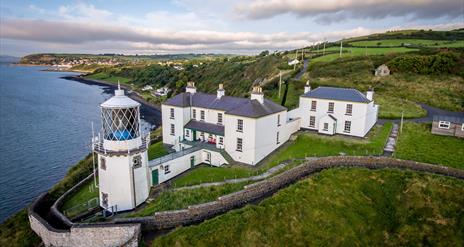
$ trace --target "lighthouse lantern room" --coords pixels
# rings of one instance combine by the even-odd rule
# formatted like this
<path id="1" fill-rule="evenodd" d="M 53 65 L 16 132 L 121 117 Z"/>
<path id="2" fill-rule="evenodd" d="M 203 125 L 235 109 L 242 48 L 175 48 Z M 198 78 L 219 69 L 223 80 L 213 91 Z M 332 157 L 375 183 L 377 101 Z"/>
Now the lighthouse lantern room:
<path id="1" fill-rule="evenodd" d="M 93 149 L 98 155 L 98 177 L 100 206 L 106 210 L 112 212 L 116 212 L 130 210 L 142 203 L 148 198 L 150 185 L 148 166 L 147 146 L 149 142 L 149 135 L 143 136 L 140 130 L 140 104 L 126 96 L 118 84 L 115 95 L 101 104 L 102 131 L 93 141 Z"/>

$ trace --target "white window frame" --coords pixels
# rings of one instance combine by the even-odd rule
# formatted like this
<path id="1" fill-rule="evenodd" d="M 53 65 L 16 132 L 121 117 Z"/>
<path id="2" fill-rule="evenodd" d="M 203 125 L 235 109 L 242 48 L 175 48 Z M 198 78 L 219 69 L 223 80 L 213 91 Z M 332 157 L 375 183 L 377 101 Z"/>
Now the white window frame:
<path id="1" fill-rule="evenodd" d="M 204 110 L 200 110 L 200 119 L 201 121 L 205 121 L 205 111 Z"/>
<path id="2" fill-rule="evenodd" d="M 316 111 L 317 109 L 317 101 L 316 100 L 312 100 L 311 102 L 311 106 L 310 110 L 312 111 Z"/>
<path id="3" fill-rule="evenodd" d="M 316 117 L 314 116 L 310 116 L 309 123 L 309 127 L 311 128 L 315 128 L 316 121 Z M 312 121 L 313 120 L 315 121 Z"/>
<path id="4" fill-rule="evenodd" d="M 277 132 L 276 137 L 276 144 L 280 144 L 279 136 L 279 132 Z"/>
<path id="5" fill-rule="evenodd" d="M 461 131 L 464 131 L 464 122 L 461 127 Z"/>
<path id="6" fill-rule="evenodd" d="M 326 112 L 330 113 L 334 113 L 334 102 L 328 102 L 328 111 Z"/>
<path id="7" fill-rule="evenodd" d="M 106 163 L 106 159 L 103 157 L 101 157 L 100 160 L 100 167 L 102 170 L 106 170 L 106 166 L 107 168 Z"/>
<path id="8" fill-rule="evenodd" d="M 243 151 L 243 139 L 241 138 L 237 138 L 236 149 L 236 151 L 241 152 Z"/>
<path id="9" fill-rule="evenodd" d="M 219 145 L 223 145 L 223 137 L 220 136 L 218 142 Z"/>
<path id="10" fill-rule="evenodd" d="M 237 119 L 237 132 L 243 132 L 243 119 Z"/>
<path id="11" fill-rule="evenodd" d="M 280 114 L 278 114 L 277 117 L 277 126 L 281 126 L 280 119 Z"/>
<path id="12" fill-rule="evenodd" d="M 222 125 L 223 123 L 223 114 L 221 113 L 217 113 L 217 124 Z"/>
<path id="13" fill-rule="evenodd" d="M 328 131 L 329 123 L 324 123 L 323 126 L 323 131 Z"/>
<path id="14" fill-rule="evenodd" d="M 190 137 L 190 130 L 188 129 L 185 130 L 185 135 L 186 137 Z"/>
<path id="15" fill-rule="evenodd" d="M 172 124 L 170 126 L 170 134 L 171 136 L 175 136 L 175 126 L 176 125 Z"/>
<path id="16" fill-rule="evenodd" d="M 345 121 L 344 124 L 344 132 L 346 133 L 350 133 L 351 131 L 351 123 L 352 125 L 351 121 Z"/>
<path id="17" fill-rule="evenodd" d="M 170 173 L 171 172 L 170 167 L 169 165 L 164 165 L 164 173 L 165 175 Z"/>
<path id="18" fill-rule="evenodd" d="M 438 128 L 443 129 L 449 129 L 451 124 L 449 121 L 439 121 L 438 126 Z"/>
<path id="19" fill-rule="evenodd" d="M 175 112 L 174 108 L 170 108 L 170 119 L 174 119 L 175 113 Z"/>
<path id="20" fill-rule="evenodd" d="M 196 119 L 196 109 L 192 109 L 192 113 L 193 119 L 197 120 Z"/>
<path id="21" fill-rule="evenodd" d="M 347 115 L 351 116 L 353 111 L 353 104 L 347 104 L 346 107 L 346 111 L 345 115 Z"/>

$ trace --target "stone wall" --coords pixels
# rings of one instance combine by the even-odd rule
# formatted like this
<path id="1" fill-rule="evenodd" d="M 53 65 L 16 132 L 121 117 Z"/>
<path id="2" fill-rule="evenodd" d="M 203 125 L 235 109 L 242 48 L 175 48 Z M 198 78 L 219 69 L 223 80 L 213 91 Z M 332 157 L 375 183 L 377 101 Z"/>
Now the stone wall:
<path id="1" fill-rule="evenodd" d="M 155 230 L 168 229 L 183 225 L 188 225 L 197 223 L 236 208 L 246 205 L 247 203 L 262 199 L 274 193 L 280 189 L 303 178 L 326 169 L 338 167 L 356 167 L 372 169 L 390 168 L 401 169 L 432 173 L 447 176 L 464 179 L 464 170 L 441 166 L 383 157 L 364 157 L 339 156 L 322 158 L 315 161 L 308 162 L 263 181 L 248 185 L 242 190 L 231 194 L 220 197 L 215 201 L 198 205 L 190 206 L 186 209 L 180 210 L 157 212 L 152 216 L 135 218 L 126 218 L 116 219 L 115 222 L 120 223 L 141 223 L 144 229 L 157 229 Z"/>
<path id="2" fill-rule="evenodd" d="M 136 223 L 134 224 L 116 224 L 112 223 L 104 224 L 72 224 L 70 228 L 62 227 L 65 229 L 57 229 L 50 224 L 50 221 L 53 221 L 53 214 L 50 215 L 45 209 L 48 203 L 46 203 L 48 194 L 44 193 L 35 200 L 28 209 L 28 215 L 31 228 L 36 234 L 40 236 L 45 246 L 61 246 L 66 247 L 83 246 L 116 246 L 133 247 L 137 246 L 141 235 L 141 225 Z"/>

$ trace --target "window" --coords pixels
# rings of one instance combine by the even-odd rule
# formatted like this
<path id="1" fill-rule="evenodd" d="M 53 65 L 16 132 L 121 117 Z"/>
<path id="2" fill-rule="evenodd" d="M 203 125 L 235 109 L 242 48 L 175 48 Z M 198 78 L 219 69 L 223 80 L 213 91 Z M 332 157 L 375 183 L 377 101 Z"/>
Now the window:
<path id="1" fill-rule="evenodd" d="M 136 155 L 138 156 L 134 156 L 133 159 L 133 166 L 134 170 L 136 168 L 138 168 L 142 166 L 142 159 L 141 155 Z"/>
<path id="2" fill-rule="evenodd" d="M 211 162 L 211 153 L 207 152 L 206 153 L 206 160 L 207 162 Z"/>
<path id="3" fill-rule="evenodd" d="M 350 133 L 351 129 L 351 121 L 345 121 L 344 128 L 344 132 L 349 133 Z"/>
<path id="4" fill-rule="evenodd" d="M 279 138 L 279 132 L 277 132 L 276 137 L 276 143 L 279 144 L 280 143 Z"/>
<path id="5" fill-rule="evenodd" d="M 200 112 L 200 120 L 203 121 L 205 120 L 205 112 L 206 111 L 202 110 Z"/>
<path id="6" fill-rule="evenodd" d="M 346 109 L 346 115 L 350 115 L 351 116 L 352 115 L 352 111 L 353 105 L 351 104 L 347 104 Z"/>
<path id="7" fill-rule="evenodd" d="M 243 120 L 241 119 L 237 119 L 237 131 L 239 132 L 243 132 Z"/>
<path id="8" fill-rule="evenodd" d="M 170 169 L 169 165 L 165 165 L 164 168 L 164 174 L 169 174 L 171 172 Z"/>
<path id="9" fill-rule="evenodd" d="M 188 137 L 190 136 L 190 132 L 187 128 L 187 130 L 185 130 L 185 136 Z"/>
<path id="10" fill-rule="evenodd" d="M 449 129 L 450 127 L 450 122 L 448 121 L 439 121 L 439 123 L 438 127 L 444 129 Z"/>
<path id="11" fill-rule="evenodd" d="M 222 125 L 223 121 L 223 114 L 222 113 L 218 113 L 217 118 L 217 123 L 221 125 Z"/>
<path id="12" fill-rule="evenodd" d="M 219 142 L 218 143 L 219 145 L 223 145 L 223 137 L 219 137 Z"/>
<path id="13" fill-rule="evenodd" d="M 324 123 L 324 128 L 323 129 L 324 131 L 328 131 L 328 128 L 329 124 L 328 123 Z"/>
<path id="14" fill-rule="evenodd" d="M 170 108 L 170 119 L 174 119 L 174 108 Z"/>
<path id="15" fill-rule="evenodd" d="M 243 140 L 241 138 L 237 138 L 237 142 L 236 151 L 242 152 L 243 144 Z"/>
<path id="16" fill-rule="evenodd" d="M 196 109 L 193 109 L 192 112 L 193 119 L 196 119 Z"/>
<path id="17" fill-rule="evenodd" d="M 314 128 L 315 126 L 315 118 L 316 120 L 315 116 L 310 116 L 309 125 L 309 127 Z"/>
<path id="18" fill-rule="evenodd" d="M 328 113 L 333 113 L 334 111 L 334 102 L 329 102 L 328 109 Z"/>
<path id="19" fill-rule="evenodd" d="M 464 130 L 464 124 L 463 122 L 461 129 L 463 132 Z"/>
<path id="20" fill-rule="evenodd" d="M 205 132 L 201 132 L 200 135 L 202 141 L 204 141 L 205 140 L 204 133 Z"/>
<path id="21" fill-rule="evenodd" d="M 314 99 L 311 103 L 311 111 L 316 111 L 317 103 Z"/>
<path id="22" fill-rule="evenodd" d="M 105 158 L 101 157 L 100 160 L 100 166 L 102 170 L 106 170 L 106 162 Z"/>
<path id="23" fill-rule="evenodd" d="M 277 115 L 277 126 L 278 126 L 282 125 L 280 123 L 280 115 Z"/>
<path id="24" fill-rule="evenodd" d="M 102 201 L 103 207 L 106 207 L 104 208 L 108 207 L 108 194 L 103 192 L 101 192 Z"/>
<path id="25" fill-rule="evenodd" d="M 176 125 L 172 124 L 170 126 L 170 135 L 174 136 L 175 134 L 175 126 Z"/>

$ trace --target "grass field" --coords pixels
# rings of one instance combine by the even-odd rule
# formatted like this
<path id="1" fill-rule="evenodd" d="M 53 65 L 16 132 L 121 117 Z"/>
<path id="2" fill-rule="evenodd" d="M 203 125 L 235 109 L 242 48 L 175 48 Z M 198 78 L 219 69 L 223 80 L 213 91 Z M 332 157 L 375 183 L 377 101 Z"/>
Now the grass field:
<path id="1" fill-rule="evenodd" d="M 65 214 L 69 217 L 75 216 L 85 211 L 87 207 L 82 206 L 87 202 L 90 200 L 98 197 L 98 188 L 95 187 L 94 181 L 93 179 L 88 181 L 83 185 L 79 191 L 70 197 L 65 201 L 60 210 L 67 213 Z M 83 207 L 76 208 L 75 207 L 77 206 L 81 206 Z"/>
<path id="2" fill-rule="evenodd" d="M 228 184 L 220 186 L 207 187 L 191 190 L 185 190 L 175 191 L 171 190 L 163 192 L 152 201 L 147 203 L 145 206 L 134 212 L 123 216 L 125 217 L 140 217 L 153 215 L 155 212 L 162 211 L 182 209 L 188 206 L 212 201 L 216 200 L 220 196 L 228 194 L 241 190 L 246 183 L 238 183 L 236 184 Z"/>
<path id="3" fill-rule="evenodd" d="M 395 97 L 389 96 L 380 95 L 376 95 L 375 99 L 375 103 L 380 105 L 379 112 L 379 118 L 390 119 L 401 118 L 401 113 L 404 112 L 404 118 L 418 118 L 423 117 L 427 115 L 427 111 L 422 108 L 417 104 L 411 101 Z"/>
<path id="4" fill-rule="evenodd" d="M 91 74 L 86 76 L 86 78 L 98 80 L 101 80 L 116 83 L 119 81 L 121 83 L 129 83 L 130 81 L 130 79 L 123 77 L 110 75 L 106 73 L 102 72 L 94 74 Z"/>
<path id="5" fill-rule="evenodd" d="M 364 246 L 420 246 L 425 245 L 462 246 L 464 242 L 464 222 L 461 218 L 464 214 L 464 196 L 464 181 L 433 175 L 395 170 L 331 169 L 292 185 L 259 204 L 232 211 L 195 226 L 182 227 L 166 235 L 155 239 L 152 246 Z"/>
<path id="6" fill-rule="evenodd" d="M 424 162 L 444 165 L 464 169 L 464 140 L 455 137 L 435 135 L 431 134 L 431 125 L 429 124 L 406 123 L 403 127 L 403 132 L 400 133 L 396 149 L 394 156 L 398 158 Z"/>
<path id="7" fill-rule="evenodd" d="M 343 50 L 342 57 L 362 56 L 367 55 L 382 55 L 392 53 L 401 53 L 415 51 L 419 49 L 407 48 L 403 47 L 381 48 L 366 48 L 348 47 L 344 47 Z M 313 63 L 321 61 L 326 62 L 332 61 L 337 59 L 341 56 L 337 53 L 335 54 L 331 54 L 315 58 L 316 59 L 311 59 L 310 63 Z M 339 47 L 331 47 L 325 50 L 328 51 L 339 51 Z"/>
<path id="8" fill-rule="evenodd" d="M 148 160 L 152 160 L 162 156 L 168 154 L 168 151 L 166 147 L 164 146 L 162 141 L 160 141 L 150 145 L 148 151 Z"/>
<path id="9" fill-rule="evenodd" d="M 421 46 L 440 47 L 464 47 L 464 41 L 460 40 L 458 41 L 436 40 L 413 39 L 389 39 L 385 40 L 369 40 L 352 42 L 348 43 L 353 46 L 358 46 L 362 47 L 367 46 L 386 46 L 399 47 L 403 44 L 408 44 Z"/>
<path id="10" fill-rule="evenodd" d="M 368 135 L 367 139 L 363 139 L 341 136 L 325 136 L 314 133 L 301 133 L 295 141 L 291 141 L 286 144 L 279 150 L 265 159 L 257 168 L 252 168 L 240 166 L 210 167 L 199 167 L 188 172 L 184 175 L 173 180 L 173 186 L 179 187 L 196 184 L 204 182 L 221 181 L 225 179 L 247 177 L 261 173 L 287 160 L 312 156 L 318 157 L 344 154 L 349 155 L 379 155 L 383 153 L 383 148 L 385 144 L 392 125 L 388 123 L 383 126 L 375 126 Z"/>

